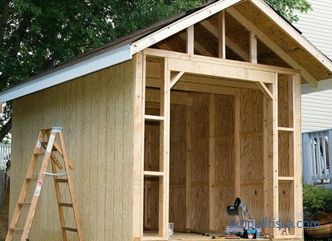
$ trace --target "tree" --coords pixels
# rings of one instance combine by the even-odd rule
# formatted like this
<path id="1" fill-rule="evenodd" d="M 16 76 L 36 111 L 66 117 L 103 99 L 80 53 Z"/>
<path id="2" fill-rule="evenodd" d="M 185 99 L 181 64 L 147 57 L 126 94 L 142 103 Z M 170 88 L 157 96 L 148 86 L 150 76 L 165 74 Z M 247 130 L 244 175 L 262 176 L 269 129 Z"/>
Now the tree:
<path id="1" fill-rule="evenodd" d="M 0 47 L 0 91 L 26 80 L 37 73 L 53 67 L 75 56 L 88 50 L 102 45 L 124 35 L 163 19 L 206 2 L 207 0 L 89 0 L 71 0 L 69 4 L 68 0 L 51 0 L 47 1 L 25 0 L 3 0 L 0 4 Z M 311 7 L 306 0 L 267 0 L 274 8 L 291 21 L 297 21 L 294 10 L 306 11 Z M 10 117 L 10 105 L 8 105 L 0 124 L 4 125 Z"/>
<path id="2" fill-rule="evenodd" d="M 298 17 L 295 12 L 302 12 L 300 13 L 306 12 L 311 9 L 311 7 L 310 3 L 306 0 L 267 0 L 268 3 L 278 12 L 292 23 L 298 21 Z"/>

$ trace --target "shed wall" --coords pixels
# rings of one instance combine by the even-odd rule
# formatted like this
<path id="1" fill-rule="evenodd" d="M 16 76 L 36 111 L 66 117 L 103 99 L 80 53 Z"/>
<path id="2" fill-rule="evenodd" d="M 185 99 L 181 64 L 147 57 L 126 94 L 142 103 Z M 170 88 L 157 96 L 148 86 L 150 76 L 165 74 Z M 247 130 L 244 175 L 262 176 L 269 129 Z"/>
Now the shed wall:
<path id="1" fill-rule="evenodd" d="M 124 240 L 132 240 L 133 200 L 132 192 L 133 186 L 133 121 L 134 61 L 129 61 L 104 70 L 88 75 L 67 83 L 15 100 L 13 104 L 13 139 L 10 210 L 14 208 L 36 140 L 39 129 L 47 127 L 60 126 L 64 127 L 65 142 L 69 156 L 74 161 L 74 168 L 72 172 L 78 203 L 81 222 L 85 240 Z M 44 186 L 31 233 L 31 240 L 51 241 L 61 239 L 60 226 L 56 204 L 53 180 L 49 179 Z"/>

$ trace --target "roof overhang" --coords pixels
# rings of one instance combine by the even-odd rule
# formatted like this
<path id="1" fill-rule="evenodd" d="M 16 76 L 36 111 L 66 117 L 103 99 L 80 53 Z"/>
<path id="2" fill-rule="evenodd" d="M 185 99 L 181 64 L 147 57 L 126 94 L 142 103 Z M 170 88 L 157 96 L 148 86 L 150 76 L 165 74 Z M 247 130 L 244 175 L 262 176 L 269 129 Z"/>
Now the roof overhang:
<path id="1" fill-rule="evenodd" d="M 197 23 L 223 10 L 236 5 L 241 2 L 247 2 L 242 0 L 219 0 L 182 17 L 163 25 L 155 27 L 150 30 L 127 39 L 123 42 L 119 41 L 116 45 L 110 47 L 86 56 L 78 61 L 55 69 L 43 75 L 34 78 L 24 83 L 9 89 L 0 94 L 0 102 L 5 102 L 48 88 L 74 79 L 97 71 L 114 65 L 131 59 L 133 55 Z M 292 38 L 303 48 L 317 61 L 332 73 L 332 62 L 305 38 L 292 26 L 284 19 L 280 16 L 262 0 L 247 0 L 266 15 L 277 25 Z"/>
<path id="2" fill-rule="evenodd" d="M 52 87 L 59 84 L 63 83 L 100 70 L 108 67 L 132 59 L 131 50 L 131 46 L 128 44 L 106 52 L 89 59 L 74 64 L 67 67 L 61 68 L 50 73 L 39 77 L 34 78 L 28 81 L 9 89 L 2 92 L 0 96 L 0 101 L 1 103 L 16 99 L 23 96 L 28 95 L 41 90 Z"/>
<path id="3" fill-rule="evenodd" d="M 328 90 L 332 90 L 332 79 L 327 79 L 325 80 L 319 81 L 318 86 L 314 87 L 307 83 L 302 85 L 302 94 L 308 94 L 316 92 L 324 91 Z"/>

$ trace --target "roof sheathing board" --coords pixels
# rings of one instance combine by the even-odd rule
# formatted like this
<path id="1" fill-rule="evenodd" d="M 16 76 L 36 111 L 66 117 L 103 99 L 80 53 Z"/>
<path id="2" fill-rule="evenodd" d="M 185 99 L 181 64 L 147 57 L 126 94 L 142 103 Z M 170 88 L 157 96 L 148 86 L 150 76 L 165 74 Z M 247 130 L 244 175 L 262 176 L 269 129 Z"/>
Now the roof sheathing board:
<path id="1" fill-rule="evenodd" d="M 312 55 L 305 49 L 291 36 L 287 33 L 278 25 L 265 13 L 256 7 L 251 1 L 246 1 L 233 7 L 239 12 L 258 28 L 262 32 L 266 35 L 283 49 L 287 53 L 310 73 L 316 78 L 320 80 L 326 79 L 331 77 L 331 71 L 321 63 Z"/>

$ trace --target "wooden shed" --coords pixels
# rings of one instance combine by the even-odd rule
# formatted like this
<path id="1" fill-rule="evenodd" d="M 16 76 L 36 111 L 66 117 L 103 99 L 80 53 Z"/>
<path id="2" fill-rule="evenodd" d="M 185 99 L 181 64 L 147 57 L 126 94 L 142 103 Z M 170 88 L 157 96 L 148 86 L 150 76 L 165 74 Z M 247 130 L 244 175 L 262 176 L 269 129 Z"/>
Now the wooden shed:
<path id="1" fill-rule="evenodd" d="M 332 62 L 303 37 L 300 32 L 281 17 L 262 0 L 220 0 L 157 24 L 83 55 L 61 66 L 1 93 L 0 102 L 12 101 L 13 107 L 11 193 L 11 211 L 15 204 L 36 139 L 38 130 L 45 127 L 63 126 L 68 152 L 75 165 L 73 172 L 76 192 L 85 240 L 111 241 L 168 240 L 168 223 L 174 223 L 175 233 L 174 239 L 202 241 L 209 238 L 194 233 L 222 233 L 232 220 L 226 213 L 226 207 L 239 197 L 246 202 L 252 218 L 256 220 L 269 219 L 273 221 L 291 222 L 295 225 L 302 220 L 302 183 L 300 107 L 301 83 L 309 83 L 316 87 L 321 80 L 331 77 Z M 43 190 L 30 240 L 41 241 L 55 241 L 61 237 L 53 184 L 50 180 Z M 295 227 L 286 231 L 277 227 L 262 230 L 274 240 L 303 240 L 303 229 Z"/>

